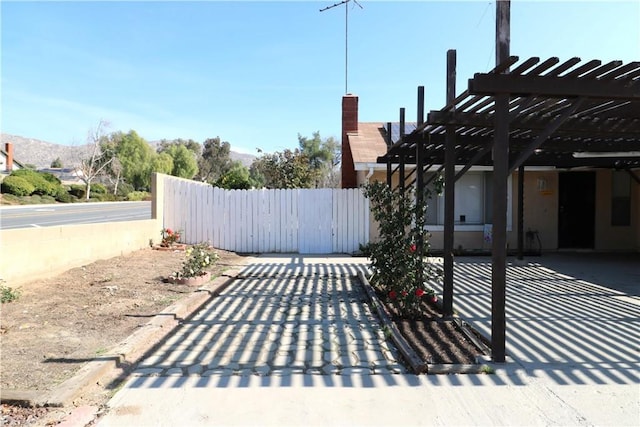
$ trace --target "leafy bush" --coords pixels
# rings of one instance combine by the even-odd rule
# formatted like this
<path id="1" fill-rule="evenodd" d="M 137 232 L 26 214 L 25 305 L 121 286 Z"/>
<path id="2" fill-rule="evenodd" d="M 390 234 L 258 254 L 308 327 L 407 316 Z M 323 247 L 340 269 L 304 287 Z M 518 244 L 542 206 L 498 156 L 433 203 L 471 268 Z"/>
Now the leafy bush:
<path id="1" fill-rule="evenodd" d="M 47 181 L 55 185 L 60 185 L 61 183 L 60 179 L 59 179 L 54 175 L 50 173 L 44 172 L 39 172 L 40 175 Z"/>
<path id="2" fill-rule="evenodd" d="M 42 195 L 41 197 L 40 195 L 41 203 L 46 204 L 51 204 L 56 203 L 56 198 L 53 197 L 48 195 Z"/>
<path id="3" fill-rule="evenodd" d="M 86 189 L 84 185 L 80 184 L 72 184 L 69 189 L 69 193 L 78 199 L 82 199 L 84 198 L 86 193 Z"/>
<path id="4" fill-rule="evenodd" d="M 424 259 L 424 253 L 428 247 L 428 234 L 424 231 L 426 208 L 426 202 L 418 206 L 413 192 L 408 190 L 403 193 L 391 190 L 385 183 L 375 182 L 364 187 L 364 193 L 369 199 L 373 215 L 379 226 L 380 238 L 378 242 L 371 243 L 368 248 L 370 252 L 371 266 L 373 272 L 372 283 L 403 316 L 413 317 L 420 314 L 421 298 L 436 295 L 429 283 L 440 279 L 436 269 Z"/>
<path id="5" fill-rule="evenodd" d="M 60 186 L 57 193 L 55 198 L 58 202 L 65 203 L 72 203 L 74 200 L 73 196 L 67 191 L 64 187 Z"/>
<path id="6" fill-rule="evenodd" d="M 34 190 L 31 194 L 47 195 L 55 197 L 60 186 L 59 182 L 55 183 L 51 182 L 45 177 L 43 173 L 28 169 L 20 169 L 13 172 L 10 176 L 20 177 L 26 180 L 34 186 Z"/>
<path id="7" fill-rule="evenodd" d="M 11 194 L 17 196 L 27 196 L 31 194 L 35 191 L 35 186 L 25 179 L 19 176 L 10 175 L 3 180 L 1 185 L 1 189 L 2 193 L 6 193 Z"/>
<path id="8" fill-rule="evenodd" d="M 107 194 L 108 192 L 106 186 L 100 183 L 92 183 L 91 186 L 91 193 L 94 194 Z"/>
<path id="9" fill-rule="evenodd" d="M 125 183 L 123 182 L 118 185 L 117 196 L 125 198 L 127 197 L 129 193 L 130 193 L 136 190 L 135 189 L 131 184 Z"/>
<path id="10" fill-rule="evenodd" d="M 133 191 L 127 195 L 127 200 L 130 201 L 137 201 L 150 200 L 151 197 L 150 193 L 143 191 Z"/>
<path id="11" fill-rule="evenodd" d="M 185 253 L 186 257 L 181 270 L 174 273 L 174 277 L 178 279 L 196 277 L 201 276 L 206 273 L 206 268 L 218 261 L 219 257 L 217 253 L 211 250 L 210 246 L 206 243 L 200 243 L 187 249 Z"/>

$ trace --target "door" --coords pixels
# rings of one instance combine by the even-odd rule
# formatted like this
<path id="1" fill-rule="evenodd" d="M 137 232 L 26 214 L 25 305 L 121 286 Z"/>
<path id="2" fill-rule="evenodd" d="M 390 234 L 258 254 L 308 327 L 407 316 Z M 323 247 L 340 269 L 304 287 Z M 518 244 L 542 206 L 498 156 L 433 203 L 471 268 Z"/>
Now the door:
<path id="1" fill-rule="evenodd" d="M 595 172 L 561 172 L 559 176 L 559 195 L 558 248 L 594 248 L 595 234 Z"/>
<path id="2" fill-rule="evenodd" d="M 299 253 L 304 254 L 327 254 L 332 252 L 332 189 L 314 189 L 312 190 L 300 190 L 298 210 L 298 219 L 299 223 L 298 234 L 298 243 Z"/>

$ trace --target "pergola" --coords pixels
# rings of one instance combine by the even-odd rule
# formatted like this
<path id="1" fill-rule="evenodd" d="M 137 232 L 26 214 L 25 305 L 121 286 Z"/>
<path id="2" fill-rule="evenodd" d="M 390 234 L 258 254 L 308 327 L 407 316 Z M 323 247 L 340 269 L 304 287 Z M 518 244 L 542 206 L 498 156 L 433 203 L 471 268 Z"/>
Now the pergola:
<path id="1" fill-rule="evenodd" d="M 431 170 L 444 173 L 445 216 L 444 221 L 444 271 L 443 304 L 445 317 L 453 314 L 453 272 L 454 182 L 474 165 L 493 166 L 494 209 L 492 250 L 492 352 L 494 361 L 505 362 L 505 315 L 507 178 L 513 172 L 518 170 L 518 252 L 522 254 L 523 238 L 523 205 L 522 196 L 524 168 L 528 166 L 546 166 L 566 169 L 582 167 L 626 170 L 639 185 L 640 177 L 636 169 L 640 168 L 640 62 L 611 61 L 605 64 L 598 60 L 583 62 L 577 57 L 561 62 L 557 57 L 544 60 L 534 57 L 521 61 L 513 55 L 487 73 L 477 73 L 469 80 L 467 90 L 455 97 L 456 53 L 451 49 L 447 55 L 447 105 L 442 109 L 430 112 L 424 121 L 424 88 L 418 87 L 418 125 L 410 134 L 403 135 L 405 109 L 401 109 L 400 138 L 377 162 L 387 164 L 387 181 L 390 186 L 392 174 L 398 173 L 400 191 L 414 184 L 417 188 L 417 198 L 423 197 L 426 182 L 425 173 Z M 405 165 L 416 165 L 407 171 Z M 456 174 L 455 166 L 463 167 Z"/>

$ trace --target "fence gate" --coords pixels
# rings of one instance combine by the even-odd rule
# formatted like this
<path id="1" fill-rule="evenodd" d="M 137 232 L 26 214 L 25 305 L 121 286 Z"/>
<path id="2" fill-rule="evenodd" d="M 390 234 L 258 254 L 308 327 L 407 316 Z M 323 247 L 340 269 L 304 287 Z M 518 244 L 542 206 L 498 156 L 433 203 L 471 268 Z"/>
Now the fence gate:
<path id="1" fill-rule="evenodd" d="M 359 189 L 224 190 L 199 182 L 166 176 L 163 177 L 164 191 L 164 226 L 182 231 L 183 241 L 187 243 L 210 242 L 214 247 L 231 251 L 251 253 L 285 252 L 312 253 L 353 253 L 369 241 L 369 203 Z"/>
<path id="2" fill-rule="evenodd" d="M 318 189 L 316 190 L 300 190 L 298 202 L 299 204 L 298 213 L 299 217 L 298 242 L 299 253 L 315 254 L 332 253 L 332 240 L 333 233 L 332 226 L 332 190 L 328 189 Z"/>

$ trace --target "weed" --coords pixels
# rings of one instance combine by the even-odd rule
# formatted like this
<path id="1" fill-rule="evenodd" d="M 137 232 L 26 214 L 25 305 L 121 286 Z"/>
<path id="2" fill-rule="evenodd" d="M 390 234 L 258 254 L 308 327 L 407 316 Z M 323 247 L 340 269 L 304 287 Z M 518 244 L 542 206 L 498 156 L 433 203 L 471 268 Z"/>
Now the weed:
<path id="1" fill-rule="evenodd" d="M 15 289 L 11 287 L 4 285 L 0 284 L 0 297 L 1 303 L 8 303 L 16 300 L 20 297 L 21 293 L 21 289 Z"/>
<path id="2" fill-rule="evenodd" d="M 392 334 L 391 329 L 388 325 L 385 325 L 383 328 L 383 332 L 386 339 L 390 338 Z"/>
<path id="3" fill-rule="evenodd" d="M 495 373 L 495 369 L 494 368 L 490 366 L 485 364 L 480 367 L 480 373 L 487 374 L 493 374 Z"/>

